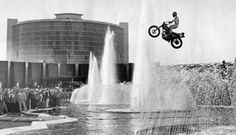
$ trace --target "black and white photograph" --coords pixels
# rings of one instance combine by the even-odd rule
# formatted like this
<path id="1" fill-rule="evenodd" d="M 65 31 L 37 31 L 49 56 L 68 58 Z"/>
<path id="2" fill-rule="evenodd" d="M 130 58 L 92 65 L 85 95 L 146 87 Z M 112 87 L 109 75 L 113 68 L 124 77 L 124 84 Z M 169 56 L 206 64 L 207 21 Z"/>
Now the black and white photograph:
<path id="1" fill-rule="evenodd" d="M 0 135 L 236 135 L 236 26 L 236 0 L 112 0 L 0 0 Z"/>

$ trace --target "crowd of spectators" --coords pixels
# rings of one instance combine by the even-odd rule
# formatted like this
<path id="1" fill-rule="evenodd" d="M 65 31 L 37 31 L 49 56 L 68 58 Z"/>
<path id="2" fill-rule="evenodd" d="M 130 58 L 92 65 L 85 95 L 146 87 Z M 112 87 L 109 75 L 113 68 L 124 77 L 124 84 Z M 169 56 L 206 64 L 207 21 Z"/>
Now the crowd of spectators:
<path id="1" fill-rule="evenodd" d="M 20 88 L 4 89 L 0 89 L 0 115 L 9 112 L 17 112 L 26 111 L 30 109 L 35 109 L 53 107 L 60 106 L 60 100 L 63 99 L 67 99 L 69 100 L 71 93 L 72 92 L 65 89 L 57 87 L 51 88 L 41 88 L 37 87 L 39 88 Z"/>

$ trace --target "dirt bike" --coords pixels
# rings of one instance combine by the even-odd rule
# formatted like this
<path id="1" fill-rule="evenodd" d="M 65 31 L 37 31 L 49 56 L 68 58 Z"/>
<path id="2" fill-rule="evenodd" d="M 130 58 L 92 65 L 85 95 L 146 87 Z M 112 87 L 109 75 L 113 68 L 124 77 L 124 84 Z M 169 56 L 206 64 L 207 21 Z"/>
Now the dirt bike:
<path id="1" fill-rule="evenodd" d="M 171 30 L 167 27 L 168 23 L 169 22 L 163 22 L 163 24 L 159 27 L 155 25 L 150 26 L 148 30 L 149 35 L 154 38 L 158 37 L 160 34 L 160 28 L 162 28 L 162 38 L 167 41 L 170 42 L 171 42 L 171 46 L 176 49 L 179 49 L 182 45 L 183 43 L 181 38 L 184 38 L 185 37 L 184 33 L 180 33 L 170 32 Z"/>

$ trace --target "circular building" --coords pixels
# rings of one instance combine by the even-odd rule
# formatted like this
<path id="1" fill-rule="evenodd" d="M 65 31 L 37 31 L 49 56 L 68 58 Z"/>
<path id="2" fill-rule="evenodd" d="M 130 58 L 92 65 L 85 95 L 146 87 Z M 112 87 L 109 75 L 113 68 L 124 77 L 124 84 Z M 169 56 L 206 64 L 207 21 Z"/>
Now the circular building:
<path id="1" fill-rule="evenodd" d="M 106 30 L 109 25 L 111 29 L 115 33 L 115 37 L 114 41 L 117 63 L 128 63 L 128 23 L 120 23 L 120 25 L 104 22 L 95 21 L 82 19 L 82 14 L 68 13 L 62 13 L 60 14 L 55 14 L 56 18 L 54 19 L 43 19 L 26 21 L 18 22 L 17 19 L 8 19 L 7 46 L 7 59 L 14 61 L 39 62 L 54 63 L 89 63 L 89 53 L 92 51 L 100 62 L 103 53 L 104 41 Z"/>

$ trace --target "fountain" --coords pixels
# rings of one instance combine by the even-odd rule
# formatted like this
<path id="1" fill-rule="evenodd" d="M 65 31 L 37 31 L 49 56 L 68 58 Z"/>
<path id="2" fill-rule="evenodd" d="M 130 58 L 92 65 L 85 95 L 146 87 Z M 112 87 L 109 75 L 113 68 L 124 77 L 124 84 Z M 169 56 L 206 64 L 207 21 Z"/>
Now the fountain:
<path id="1" fill-rule="evenodd" d="M 114 32 L 110 30 L 110 27 L 108 27 L 105 38 L 104 53 L 103 53 L 101 69 L 100 74 L 101 72 L 101 96 L 99 102 L 101 104 L 117 104 L 120 102 L 115 100 L 118 93 L 114 92 L 117 91 L 117 84 L 116 75 L 115 64 L 116 60 L 115 55 L 113 39 L 114 41 Z"/>
<path id="2" fill-rule="evenodd" d="M 148 57 L 148 51 L 145 45 L 139 45 L 139 47 L 137 53 L 138 54 L 136 58 L 135 66 L 134 71 L 132 84 L 131 99 L 131 108 L 134 109 L 139 109 L 143 107 L 144 107 L 145 98 L 147 97 L 148 91 L 150 88 L 151 90 L 151 84 L 155 83 L 154 80 L 156 80 L 156 74 L 153 69 L 154 68 Z"/>
<path id="3" fill-rule="evenodd" d="M 131 86 L 123 83 L 117 83 L 116 74 L 115 61 L 116 63 L 115 53 L 113 44 L 114 36 L 115 36 L 114 32 L 110 30 L 110 27 L 108 27 L 105 37 L 104 51 L 101 64 L 101 68 L 99 71 L 97 60 L 93 53 L 90 53 L 89 71 L 88 78 L 88 84 L 80 88 L 75 90 L 72 94 L 71 101 L 71 103 L 78 104 L 89 104 L 89 110 L 97 110 L 95 109 L 101 110 L 102 106 L 106 106 L 113 107 L 117 108 L 116 106 L 121 106 L 119 107 L 123 108 L 122 105 L 127 106 L 127 103 L 128 105 L 130 101 L 129 92 L 130 92 L 129 87 Z M 76 98 L 80 98 L 81 99 L 76 99 Z"/>
<path id="4" fill-rule="evenodd" d="M 136 58 L 132 84 L 118 83 L 116 78 L 115 61 L 116 63 L 113 41 L 115 36 L 108 26 L 105 38 L 104 51 L 100 71 L 98 68 L 96 57 L 90 52 L 90 60 L 88 80 L 88 84 L 74 91 L 71 98 L 77 98 L 73 103 L 77 104 L 86 103 L 88 106 L 88 111 L 115 113 L 140 113 L 142 118 L 140 122 L 140 127 L 137 128 L 138 130 L 162 125 L 168 126 L 172 124 L 168 121 L 163 122 L 167 124 L 165 124 L 158 122 L 155 116 L 164 114 L 165 119 L 169 117 L 172 119 L 178 119 L 176 125 L 182 124 L 184 120 L 174 117 L 178 115 L 185 117 L 187 111 L 189 116 L 188 110 L 195 109 L 196 105 L 189 89 L 181 81 L 185 78 L 179 74 L 182 73 L 173 72 L 168 70 L 164 70 L 151 61 L 149 50 L 146 44 L 139 44 L 137 52 L 137 58 Z M 185 119 L 185 123 L 192 123 Z M 148 117 L 152 117 L 151 121 Z"/>
<path id="5" fill-rule="evenodd" d="M 71 97 L 70 102 L 74 104 L 87 104 L 93 101 L 94 101 L 95 95 L 95 90 L 98 86 L 100 83 L 99 73 L 98 71 L 97 60 L 95 56 L 94 56 L 91 51 L 90 54 L 89 68 L 88 79 L 88 85 L 84 85 L 79 88 L 74 90 Z"/>
<path id="6" fill-rule="evenodd" d="M 104 107 L 102 110 L 106 110 L 109 112 L 140 112 L 141 110 L 150 111 L 178 110 L 186 110 L 191 108 L 195 106 L 192 96 L 190 92 L 184 85 L 180 85 L 180 76 L 177 75 L 177 73 L 172 73 L 165 71 L 161 71 L 150 59 L 149 52 L 149 48 L 145 45 L 140 44 L 137 53 L 138 54 L 136 59 L 135 66 L 134 74 L 132 84 L 117 83 L 116 74 L 115 64 L 116 60 L 115 57 L 115 53 L 113 44 L 114 36 L 114 32 L 110 30 L 110 27 L 108 27 L 105 38 L 104 51 L 100 72 L 99 71 L 96 57 L 90 52 L 90 59 L 88 80 L 88 84 L 74 91 L 72 95 L 72 103 L 78 104 L 83 103 L 89 104 L 89 110 L 101 110 L 100 105 Z M 122 108 L 122 110 L 118 109 Z"/>
<path id="7" fill-rule="evenodd" d="M 99 100 L 96 98 L 100 97 L 99 94 L 100 92 L 95 90 L 99 87 L 99 86 L 101 82 L 100 74 L 99 71 L 96 57 L 91 53 L 90 54 L 90 62 L 89 67 L 90 65 L 89 69 L 88 82 L 88 103 L 93 103 Z"/>
<path id="8" fill-rule="evenodd" d="M 222 120 L 218 120 L 216 118 L 224 119 L 220 113 L 223 113 L 231 118 L 231 108 L 216 112 L 212 111 L 212 106 L 210 109 L 206 107 L 202 109 L 197 109 L 195 95 L 192 94 L 189 88 L 186 84 L 186 80 L 191 80 L 187 77 L 191 77 L 190 73 L 167 69 L 166 66 L 158 66 L 153 62 L 151 61 L 149 47 L 144 43 L 139 44 L 137 54 L 133 76 L 132 84 L 118 83 L 116 78 L 115 61 L 115 55 L 113 43 L 115 34 L 108 28 L 105 38 L 104 51 L 101 68 L 99 71 L 96 57 L 91 52 L 90 55 L 89 74 L 88 79 L 88 84 L 74 91 L 71 98 L 71 102 L 77 104 L 88 104 L 88 111 L 104 112 L 108 113 L 111 112 L 120 114 L 121 113 L 135 114 L 138 113 L 139 124 L 135 126 L 136 134 L 156 134 L 164 132 L 177 133 L 192 133 L 196 129 L 205 129 L 216 123 L 222 124 Z M 229 115 L 225 114 L 225 110 L 229 110 Z M 216 110 L 222 110 L 219 106 Z M 216 120 L 212 121 L 213 117 Z M 214 116 L 210 115 L 214 114 Z"/>

